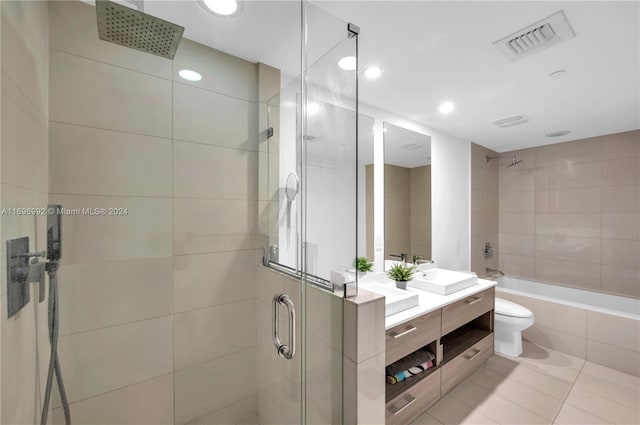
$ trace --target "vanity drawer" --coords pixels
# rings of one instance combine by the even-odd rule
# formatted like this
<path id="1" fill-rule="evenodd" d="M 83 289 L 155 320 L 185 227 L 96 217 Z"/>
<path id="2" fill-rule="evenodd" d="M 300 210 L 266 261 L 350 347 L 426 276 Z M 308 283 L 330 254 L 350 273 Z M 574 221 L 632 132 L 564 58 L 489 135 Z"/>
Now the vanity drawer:
<path id="1" fill-rule="evenodd" d="M 428 377 L 423 379 L 386 404 L 385 409 L 385 425 L 407 424 L 416 418 L 440 398 L 440 369 L 433 371 Z"/>
<path id="2" fill-rule="evenodd" d="M 442 334 L 443 336 L 455 329 L 494 308 L 495 298 L 495 290 L 493 287 L 446 306 L 442 310 Z"/>
<path id="3" fill-rule="evenodd" d="M 441 382 L 442 386 L 441 390 L 443 395 L 447 393 L 484 363 L 493 355 L 494 339 L 493 333 L 487 336 L 453 359 L 442 366 Z"/>
<path id="4" fill-rule="evenodd" d="M 386 359 L 385 364 L 388 365 L 402 358 L 424 346 L 438 339 L 440 335 L 441 321 L 441 312 L 438 310 L 421 316 L 403 324 L 397 326 L 386 331 Z"/>

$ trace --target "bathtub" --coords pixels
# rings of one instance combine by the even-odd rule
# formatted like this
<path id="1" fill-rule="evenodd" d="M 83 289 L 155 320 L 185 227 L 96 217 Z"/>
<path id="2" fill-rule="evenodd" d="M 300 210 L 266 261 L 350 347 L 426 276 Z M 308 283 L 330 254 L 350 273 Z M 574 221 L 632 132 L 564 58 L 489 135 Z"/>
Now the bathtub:
<path id="1" fill-rule="evenodd" d="M 640 375 L 640 300 L 636 299 L 596 292 L 507 277 L 497 279 L 496 296 L 518 303 L 531 310 L 534 315 L 534 325 L 523 332 L 523 337 L 530 342 L 634 375 Z"/>
<path id="2" fill-rule="evenodd" d="M 591 291 L 519 279 L 505 276 L 497 279 L 497 291 L 500 292 L 524 296 L 546 301 L 569 305 L 570 306 L 631 319 L 640 320 L 640 300 L 632 298 Z"/>

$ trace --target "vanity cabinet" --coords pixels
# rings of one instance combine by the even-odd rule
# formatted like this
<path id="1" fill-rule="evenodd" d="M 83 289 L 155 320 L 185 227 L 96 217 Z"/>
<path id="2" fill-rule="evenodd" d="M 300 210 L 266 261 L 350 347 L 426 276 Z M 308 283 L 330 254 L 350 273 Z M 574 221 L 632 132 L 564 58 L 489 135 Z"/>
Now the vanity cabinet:
<path id="1" fill-rule="evenodd" d="M 493 315 L 495 300 L 495 289 L 491 287 L 387 330 L 386 335 L 386 362 L 387 366 L 420 349 L 426 347 L 435 355 L 435 366 L 422 373 L 395 384 L 386 383 L 386 399 L 385 412 L 386 424 L 400 425 L 409 423 L 417 417 L 483 364 L 494 353 L 493 328 Z"/>

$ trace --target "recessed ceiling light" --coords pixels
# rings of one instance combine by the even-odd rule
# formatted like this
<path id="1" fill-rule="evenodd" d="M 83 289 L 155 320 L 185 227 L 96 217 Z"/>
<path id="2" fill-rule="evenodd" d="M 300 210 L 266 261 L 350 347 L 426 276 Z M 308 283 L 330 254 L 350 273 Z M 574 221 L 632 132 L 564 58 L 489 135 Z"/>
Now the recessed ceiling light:
<path id="1" fill-rule="evenodd" d="M 549 73 L 549 77 L 555 78 L 559 78 L 564 76 L 568 73 L 567 72 L 566 70 L 558 70 L 556 71 L 555 71 L 550 74 Z"/>
<path id="2" fill-rule="evenodd" d="M 186 69 L 184 69 L 179 71 L 179 76 L 184 79 L 190 81 L 200 81 L 202 78 L 201 74 L 195 71 Z"/>
<path id="3" fill-rule="evenodd" d="M 549 137 L 558 137 L 566 135 L 570 133 L 570 131 L 566 130 L 562 130 L 564 131 L 556 131 L 548 133 L 544 136 Z"/>
<path id="4" fill-rule="evenodd" d="M 233 14 L 238 10 L 238 6 L 237 0 L 202 0 L 207 9 L 214 13 L 219 15 L 228 16 Z"/>
<path id="5" fill-rule="evenodd" d="M 356 69 L 357 62 L 355 56 L 346 56 L 348 57 L 344 57 L 338 61 L 338 65 L 341 69 L 349 71 L 352 71 Z"/>
<path id="6" fill-rule="evenodd" d="M 446 114 L 452 112 L 455 108 L 454 104 L 452 102 L 448 101 L 447 101 L 440 104 L 439 109 L 440 112 Z"/>
<path id="7" fill-rule="evenodd" d="M 370 66 L 365 70 L 364 74 L 367 78 L 371 79 L 375 79 L 379 77 L 381 75 L 382 71 L 381 67 L 375 66 Z"/>

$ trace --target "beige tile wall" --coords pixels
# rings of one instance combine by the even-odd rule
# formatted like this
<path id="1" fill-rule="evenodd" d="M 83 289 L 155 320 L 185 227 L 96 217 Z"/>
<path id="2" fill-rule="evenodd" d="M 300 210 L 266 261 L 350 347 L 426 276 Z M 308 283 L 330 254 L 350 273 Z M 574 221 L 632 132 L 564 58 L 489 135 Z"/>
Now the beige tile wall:
<path id="1" fill-rule="evenodd" d="M 105 217 L 72 216 L 64 218 L 63 264 L 60 271 L 61 335 L 60 358 L 72 406 L 72 415 L 85 423 L 182 423 L 255 417 L 257 408 L 256 355 L 255 263 L 259 257 L 258 210 L 258 74 L 256 65 L 183 39 L 173 62 L 97 40 L 94 8 L 78 2 L 50 2 L 51 97 L 50 102 L 50 199 L 67 207 L 128 207 L 127 216 Z M 188 83 L 177 76 L 182 68 L 195 69 L 204 76 L 201 82 Z M 60 420 L 60 409 L 56 407 L 55 416 Z"/>
<path id="2" fill-rule="evenodd" d="M 506 153 L 502 153 L 499 171 L 500 268 L 511 276 L 640 298 L 640 130 L 622 133 Z M 505 168 L 514 153 L 523 162 L 513 167 Z"/>
<path id="3" fill-rule="evenodd" d="M 384 189 L 385 187 L 384 212 L 385 219 L 384 228 L 384 248 L 385 258 L 389 258 L 390 254 L 408 253 L 410 246 L 411 234 L 410 221 L 410 197 L 409 190 L 410 184 L 409 173 L 410 169 L 393 165 L 384 164 Z"/>
<path id="4" fill-rule="evenodd" d="M 486 161 L 486 156 L 493 157 L 498 153 L 471 142 L 471 264 L 471 270 L 481 276 L 486 276 L 486 268 L 498 269 L 498 257 L 500 253 L 500 242 L 498 236 L 498 165 L 497 160 Z M 487 242 L 491 243 L 493 250 L 493 257 L 488 259 L 484 258 L 484 246 Z M 520 221 L 510 221 L 509 226 L 517 226 L 521 225 Z"/>
<path id="5" fill-rule="evenodd" d="M 48 106 L 49 82 L 48 12 L 46 2 L 2 1 L 0 30 L 1 48 L 0 66 L 2 73 L 0 84 L 1 89 L 0 182 L 0 208 L 46 207 L 48 195 Z M 39 422 L 40 399 L 45 386 L 36 387 L 38 381 L 45 382 L 49 355 L 46 329 L 47 317 L 46 304 L 37 304 L 38 293 L 31 287 L 31 302 L 12 318 L 6 318 L 6 267 L 5 250 L 6 240 L 28 235 L 32 251 L 45 249 L 45 219 L 31 215 L 17 215 L 3 214 L 0 220 L 0 274 L 2 282 L 0 293 L 0 363 L 1 379 L 0 422 L 4 424 L 31 424 Z"/>
<path id="6" fill-rule="evenodd" d="M 384 227 L 385 235 L 385 255 L 388 259 L 389 254 L 407 253 L 410 257 L 416 255 L 429 259 L 431 258 L 431 166 L 408 168 L 385 164 L 384 174 L 385 184 L 385 223 Z M 367 248 L 373 253 L 373 241 Z M 373 202 L 373 196 L 368 197 L 368 202 Z M 373 220 L 366 221 L 373 226 Z M 373 167 L 368 167 L 368 171 L 372 172 Z M 373 232 L 372 226 L 369 233 Z M 373 236 L 367 240 L 373 240 Z"/>
<path id="7" fill-rule="evenodd" d="M 410 226 L 411 230 L 410 239 L 410 252 L 412 256 L 417 255 L 427 259 L 431 259 L 431 172 L 431 165 L 412 168 L 409 173 L 410 213 Z"/>

